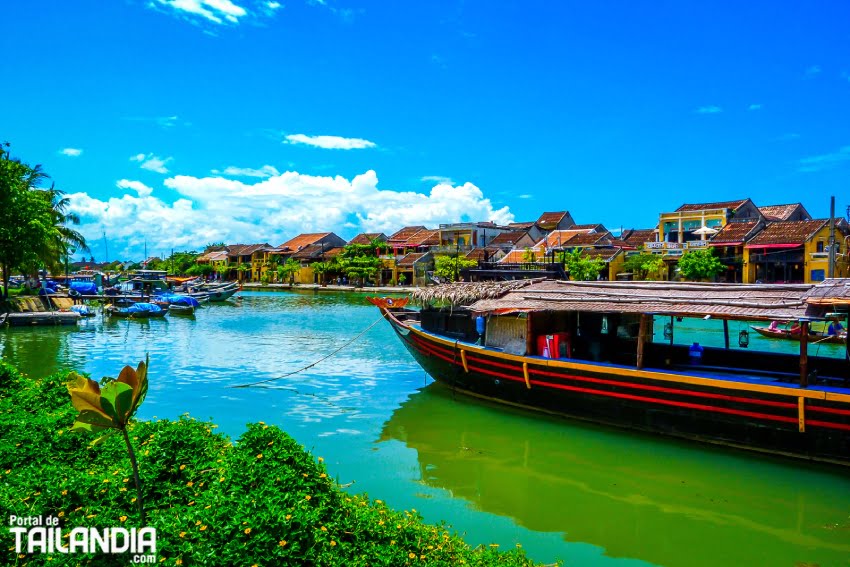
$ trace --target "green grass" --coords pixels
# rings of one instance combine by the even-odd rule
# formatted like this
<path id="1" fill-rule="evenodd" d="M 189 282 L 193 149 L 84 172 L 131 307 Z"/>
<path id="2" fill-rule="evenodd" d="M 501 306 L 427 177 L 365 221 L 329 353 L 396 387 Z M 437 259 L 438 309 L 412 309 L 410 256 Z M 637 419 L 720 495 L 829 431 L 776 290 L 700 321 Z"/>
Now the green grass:
<path id="1" fill-rule="evenodd" d="M 133 423 L 130 433 L 139 461 L 149 525 L 157 529 L 157 565 L 239 566 L 314 565 L 479 565 L 532 566 L 520 548 L 502 552 L 491 546 L 471 547 L 445 526 L 424 523 L 416 511 L 396 511 L 367 496 L 345 493 L 328 475 L 324 465 L 278 427 L 251 423 L 236 443 L 215 431 L 215 425 L 184 416 L 175 421 L 163 420 Z M 89 437 L 68 431 L 76 415 L 64 384 L 64 376 L 54 375 L 38 381 L 22 375 L 9 365 L 0 364 L 0 517 L 49 515 L 59 517 L 67 531 L 75 527 L 139 527 L 131 469 L 121 436 L 115 435 L 92 447 Z M 3 565 L 126 565 L 130 559 L 125 555 L 16 555 L 11 537 L 0 558 Z"/>

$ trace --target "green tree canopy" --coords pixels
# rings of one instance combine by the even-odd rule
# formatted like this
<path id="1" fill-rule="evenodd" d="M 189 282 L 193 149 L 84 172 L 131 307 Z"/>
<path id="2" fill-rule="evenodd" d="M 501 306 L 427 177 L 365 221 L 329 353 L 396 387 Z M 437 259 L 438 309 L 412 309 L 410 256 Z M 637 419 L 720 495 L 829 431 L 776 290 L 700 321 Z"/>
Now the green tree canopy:
<path id="1" fill-rule="evenodd" d="M 561 260 L 571 280 L 580 281 L 587 281 L 596 280 L 605 265 L 604 261 L 598 258 L 591 258 L 584 254 L 581 248 L 576 248 L 571 251 L 561 253 Z"/>
<path id="2" fill-rule="evenodd" d="M 724 269 L 723 263 L 714 255 L 712 247 L 707 249 L 690 251 L 683 254 L 678 264 L 679 272 L 682 278 L 689 280 L 703 280 L 712 279 Z"/>
<path id="3" fill-rule="evenodd" d="M 646 253 L 641 253 L 628 256 L 625 261 L 623 267 L 626 271 L 631 272 L 636 280 L 653 280 L 658 279 L 660 271 L 664 265 L 664 261 L 661 255 Z"/>
<path id="4" fill-rule="evenodd" d="M 460 277 L 460 272 L 465 269 L 471 268 L 477 265 L 477 261 L 460 256 L 437 256 L 435 259 L 435 268 L 433 273 L 444 280 L 454 282 Z"/>

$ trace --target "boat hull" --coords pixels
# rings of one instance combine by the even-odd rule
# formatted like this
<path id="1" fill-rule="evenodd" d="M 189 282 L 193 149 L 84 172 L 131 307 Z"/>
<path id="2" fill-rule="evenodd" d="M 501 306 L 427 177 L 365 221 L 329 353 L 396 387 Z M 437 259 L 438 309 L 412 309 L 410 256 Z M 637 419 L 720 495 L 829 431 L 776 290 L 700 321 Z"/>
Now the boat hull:
<path id="1" fill-rule="evenodd" d="M 770 338 L 795 341 L 800 342 L 801 333 L 791 333 L 790 331 L 779 329 L 773 330 L 767 327 L 751 326 L 751 328 L 763 336 Z M 823 343 L 844 345 L 847 341 L 847 335 L 835 335 L 809 334 L 808 341 L 812 343 Z"/>
<path id="2" fill-rule="evenodd" d="M 706 377 L 698 373 L 676 373 L 659 370 L 643 370 L 615 365 L 557 360 L 531 356 L 515 356 L 470 344 L 446 339 L 405 324 L 388 311 L 383 312 L 410 353 L 433 378 L 457 392 L 519 407 L 626 428 L 782 455 L 850 465 L 850 395 L 814 389 L 802 389 L 792 385 L 770 385 Z"/>

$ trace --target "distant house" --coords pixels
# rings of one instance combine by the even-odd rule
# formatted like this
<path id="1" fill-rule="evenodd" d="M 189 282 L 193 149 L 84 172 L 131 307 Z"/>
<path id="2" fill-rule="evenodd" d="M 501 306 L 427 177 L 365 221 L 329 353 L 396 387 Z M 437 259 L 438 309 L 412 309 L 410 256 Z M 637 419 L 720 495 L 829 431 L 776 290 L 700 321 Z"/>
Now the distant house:
<path id="1" fill-rule="evenodd" d="M 280 257 L 281 261 L 291 258 L 301 263 L 301 269 L 292 278 L 297 283 L 314 283 L 318 280 L 310 264 L 316 262 L 329 259 L 328 253 L 336 248 L 341 248 L 346 245 L 346 241 L 332 232 L 324 232 L 322 233 L 307 233 L 301 234 L 279 245 L 275 253 Z"/>
<path id="2" fill-rule="evenodd" d="M 516 230 L 526 230 L 534 241 L 539 241 L 553 231 L 569 229 L 576 224 L 569 212 L 565 211 L 559 211 L 557 212 L 545 212 L 535 221 L 531 221 L 510 223 L 507 227 Z"/>
<path id="3" fill-rule="evenodd" d="M 708 237 L 721 229 L 732 220 L 753 220 L 763 218 L 762 214 L 752 201 L 748 198 L 734 201 L 683 204 L 673 212 L 660 214 L 659 221 L 659 242 L 677 243 L 682 244 L 693 241 L 706 241 Z M 679 255 L 682 247 L 678 247 Z"/>
<path id="4" fill-rule="evenodd" d="M 361 233 L 356 236 L 347 243 L 350 244 L 357 244 L 366 245 L 370 244 L 375 241 L 384 242 L 388 242 L 388 237 L 383 233 Z"/>
<path id="5" fill-rule="evenodd" d="M 463 222 L 459 223 L 441 224 L 439 228 L 440 238 L 440 247 L 449 250 L 453 248 L 462 251 L 467 251 L 477 246 L 485 247 L 490 244 L 493 239 L 503 233 L 513 231 L 509 227 L 498 225 L 492 222 Z"/>
<path id="6" fill-rule="evenodd" d="M 416 252 L 407 254 L 397 261 L 397 266 L 399 282 L 403 280 L 405 285 L 423 286 L 429 284 L 428 272 L 434 270 L 434 258 L 431 252 Z"/>
<path id="7" fill-rule="evenodd" d="M 426 226 L 417 225 L 413 226 L 408 226 L 403 228 L 389 236 L 387 242 L 394 255 L 403 255 L 407 241 L 414 235 L 422 230 L 426 230 Z"/>
<path id="8" fill-rule="evenodd" d="M 620 238 L 630 246 L 639 249 L 643 248 L 644 244 L 648 242 L 655 242 L 657 238 L 657 229 L 627 229 L 622 231 Z"/>
<path id="9" fill-rule="evenodd" d="M 764 228 L 765 224 L 764 220 L 749 220 L 730 222 L 711 238 L 709 245 L 714 249 L 715 253 L 726 268 L 725 272 L 719 275 L 721 280 L 732 283 L 751 283 L 750 275 L 753 271 L 744 269 L 744 246 L 753 239 L 758 232 Z"/>
<path id="10" fill-rule="evenodd" d="M 536 242 L 530 235 L 528 230 L 514 230 L 501 233 L 491 240 L 488 246 L 494 248 L 508 251 L 514 248 L 522 248 L 534 246 Z"/>
<path id="11" fill-rule="evenodd" d="M 809 283 L 823 281 L 827 275 L 829 254 L 829 221 L 825 219 L 798 221 L 779 221 L 771 222 L 744 245 L 744 260 L 745 281 L 758 281 L 766 283 L 799 282 Z M 849 277 L 848 262 L 843 243 L 850 232 L 850 228 L 842 218 L 836 225 L 836 260 L 834 277 Z"/>

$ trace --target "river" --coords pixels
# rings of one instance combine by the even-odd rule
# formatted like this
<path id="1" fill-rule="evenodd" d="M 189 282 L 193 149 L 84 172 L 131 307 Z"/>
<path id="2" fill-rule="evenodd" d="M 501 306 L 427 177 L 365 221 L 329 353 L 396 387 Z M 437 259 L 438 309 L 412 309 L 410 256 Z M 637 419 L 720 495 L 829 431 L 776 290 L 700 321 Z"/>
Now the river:
<path id="1" fill-rule="evenodd" d="M 657 565 L 671 567 L 731 565 L 786 566 L 847 566 L 850 555 L 850 476 L 846 471 L 556 419 L 458 397 L 432 381 L 408 354 L 383 320 L 334 356 L 301 373 L 281 377 L 330 354 L 380 317 L 360 294 L 317 292 L 245 292 L 241 301 L 210 305 L 192 318 L 170 316 L 162 320 L 139 321 L 90 319 L 74 327 L 13 328 L 0 331 L 2 358 L 35 377 L 68 368 L 88 372 L 94 378 L 116 374 L 122 365 L 151 357 L 150 389 L 139 418 L 175 418 L 184 413 L 218 423 L 221 431 L 237 439 L 247 422 L 258 421 L 279 425 L 325 461 L 336 480 L 400 509 L 416 509 L 429 521 L 445 520 L 471 543 L 497 543 L 505 550 L 520 543 L 532 558 L 547 563 L 561 558 L 571 565 L 610 567 Z M 676 324 L 676 342 L 723 346 L 722 323 L 715 321 Z M 794 349 L 798 346 L 764 339 L 753 332 L 749 349 Z M 278 377 L 265 387 L 234 389 L 230 386 Z M 820 354 L 838 354 L 840 349 L 825 344 Z M 740 329 L 736 322 L 730 329 L 734 348 Z M 663 321 L 658 321 L 655 340 L 662 341 Z"/>

